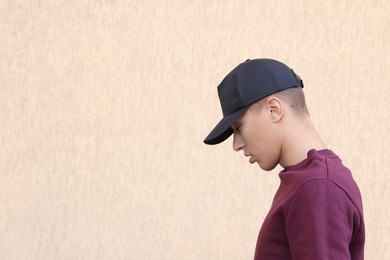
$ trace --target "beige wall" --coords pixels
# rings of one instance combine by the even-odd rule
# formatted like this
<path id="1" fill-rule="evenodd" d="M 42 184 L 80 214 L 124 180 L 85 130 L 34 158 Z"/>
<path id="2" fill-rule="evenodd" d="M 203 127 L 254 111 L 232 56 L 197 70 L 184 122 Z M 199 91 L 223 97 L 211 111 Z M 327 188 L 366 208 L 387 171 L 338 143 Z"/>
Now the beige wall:
<path id="1" fill-rule="evenodd" d="M 182 1 L 121 1 L 117 0 L 63 1 L 38 0 L 24 1 L 1 0 L 0 8 L 0 259 L 251 259 L 260 225 L 269 207 L 279 180 L 277 174 L 280 168 L 268 173 L 248 164 L 241 154 L 232 152 L 231 140 L 213 148 L 201 142 L 221 115 L 215 87 L 234 66 L 248 58 L 265 57 L 280 59 L 292 67 L 303 78 L 308 102 L 314 122 L 330 148 L 340 155 L 353 172 L 363 194 L 367 232 L 366 259 L 390 259 L 390 248 L 387 240 L 390 229 L 389 149 L 390 41 L 390 3 L 384 0 L 358 1 L 325 0 L 271 1 Z"/>

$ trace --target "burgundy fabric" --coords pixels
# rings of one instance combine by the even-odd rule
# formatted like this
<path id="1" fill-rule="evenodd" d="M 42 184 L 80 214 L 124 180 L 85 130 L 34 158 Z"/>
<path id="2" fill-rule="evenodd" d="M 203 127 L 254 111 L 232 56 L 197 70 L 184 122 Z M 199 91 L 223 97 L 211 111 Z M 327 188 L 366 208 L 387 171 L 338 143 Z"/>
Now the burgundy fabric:
<path id="1" fill-rule="evenodd" d="M 329 259 L 335 260 L 352 259 L 364 259 L 365 229 L 363 215 L 362 201 L 359 189 L 352 177 L 350 170 L 345 167 L 339 157 L 329 150 L 310 150 L 308 154 L 308 158 L 296 165 L 285 168 L 279 175 L 281 181 L 279 189 L 276 193 L 270 210 L 259 233 L 254 260 L 295 259 L 303 260 L 308 259 L 312 260 Z"/>

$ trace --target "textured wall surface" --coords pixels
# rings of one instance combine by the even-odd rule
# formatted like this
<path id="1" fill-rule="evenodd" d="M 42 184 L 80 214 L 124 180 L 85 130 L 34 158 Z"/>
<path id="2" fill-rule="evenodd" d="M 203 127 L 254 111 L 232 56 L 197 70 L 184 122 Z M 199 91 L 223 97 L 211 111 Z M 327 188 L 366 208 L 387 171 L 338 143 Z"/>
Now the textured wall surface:
<path id="1" fill-rule="evenodd" d="M 1 0 L 0 8 L 0 259 L 252 259 L 258 232 L 278 185 L 278 169 L 265 173 L 231 149 L 231 141 L 215 146 L 206 146 L 201 142 L 221 116 L 216 86 L 231 69 L 248 58 L 267 57 L 278 59 L 290 65 L 304 80 L 308 104 L 315 125 L 329 147 L 341 156 L 360 186 L 364 201 L 366 224 L 366 259 L 390 259 L 390 248 L 387 240 L 390 229 L 389 189 L 390 143 L 388 136 L 390 129 L 389 107 L 390 89 L 390 2 L 382 0 L 356 1 L 325 0 L 269 1 L 168 0 L 164 1 L 75 0 L 61 1 L 39 0 Z"/>

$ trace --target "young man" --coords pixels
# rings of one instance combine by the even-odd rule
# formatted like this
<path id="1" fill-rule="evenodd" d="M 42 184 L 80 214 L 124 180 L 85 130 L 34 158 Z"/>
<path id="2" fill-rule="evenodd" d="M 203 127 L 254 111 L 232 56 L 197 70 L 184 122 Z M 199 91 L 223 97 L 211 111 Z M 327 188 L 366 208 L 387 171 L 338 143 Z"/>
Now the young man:
<path id="1" fill-rule="evenodd" d="M 305 102 L 302 80 L 286 64 L 270 59 L 256 59 L 243 62 L 227 75 L 218 87 L 218 93 L 224 117 L 204 140 L 205 144 L 218 144 L 227 139 L 230 135 L 234 134 L 233 147 L 234 151 L 241 151 L 248 157 L 250 163 L 257 163 L 263 170 L 270 171 L 280 164 L 284 169 L 279 175 L 281 181 L 270 209 L 259 232 L 254 259 L 259 260 L 286 259 L 312 260 L 325 259 L 339 260 L 348 259 L 364 259 L 365 230 L 361 197 L 359 189 L 350 172 L 342 163 L 341 159 L 326 147 L 312 124 Z"/>

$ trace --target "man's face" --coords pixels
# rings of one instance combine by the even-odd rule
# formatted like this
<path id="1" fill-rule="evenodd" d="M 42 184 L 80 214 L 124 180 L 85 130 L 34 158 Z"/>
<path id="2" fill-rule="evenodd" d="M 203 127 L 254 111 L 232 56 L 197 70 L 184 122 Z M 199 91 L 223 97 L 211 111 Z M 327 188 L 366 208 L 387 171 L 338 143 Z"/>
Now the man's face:
<path id="1" fill-rule="evenodd" d="M 250 108 L 245 112 L 243 116 L 232 125 L 234 131 L 233 150 L 238 151 L 243 150 L 244 154 L 249 157 L 249 162 L 254 164 L 256 161 L 263 170 L 269 171 L 275 168 L 279 162 L 281 150 L 281 144 L 277 137 L 276 130 L 277 125 L 272 120 L 271 112 L 265 107 L 254 109 Z"/>

